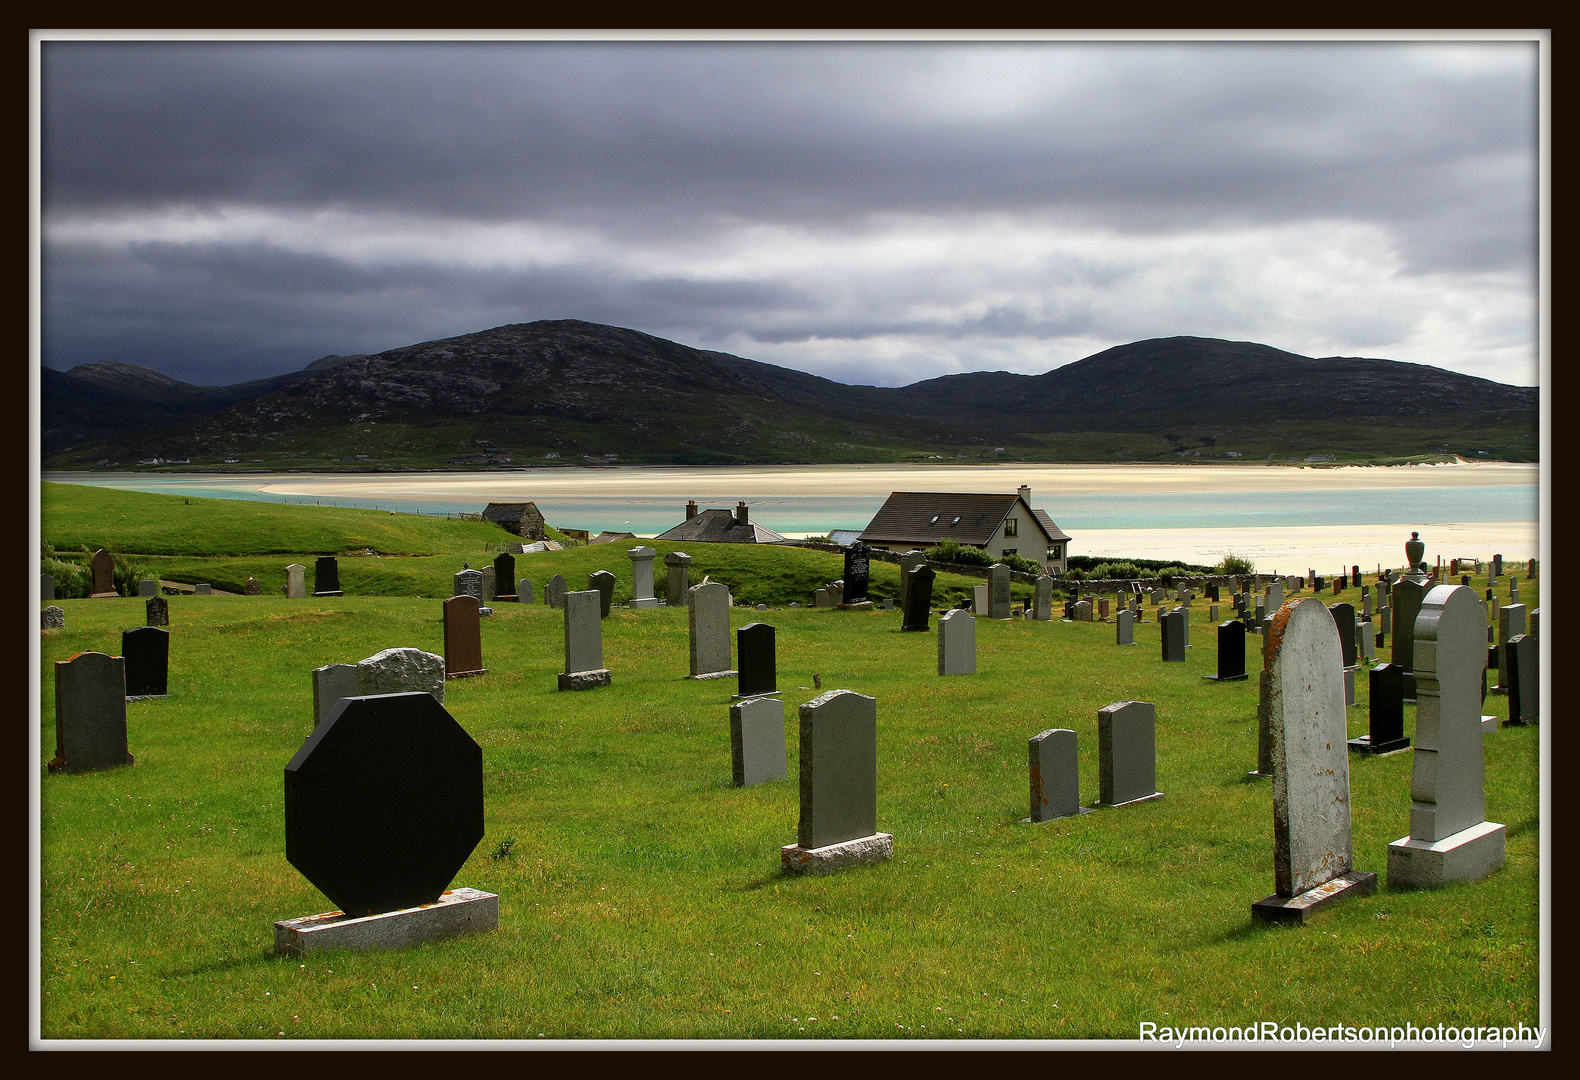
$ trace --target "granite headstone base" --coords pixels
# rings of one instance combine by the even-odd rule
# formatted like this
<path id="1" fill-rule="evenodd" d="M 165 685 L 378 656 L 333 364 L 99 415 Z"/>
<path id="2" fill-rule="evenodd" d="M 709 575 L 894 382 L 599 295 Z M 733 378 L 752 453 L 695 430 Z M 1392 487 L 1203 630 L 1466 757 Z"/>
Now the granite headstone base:
<path id="1" fill-rule="evenodd" d="M 1302 925 L 1320 911 L 1343 899 L 1369 895 L 1377 890 L 1377 876 L 1374 872 L 1351 871 L 1293 897 L 1270 896 L 1252 904 L 1252 920 L 1268 923 Z"/>
<path id="2" fill-rule="evenodd" d="M 436 903 L 356 918 L 338 910 L 274 923 L 276 954 L 297 956 L 324 949 L 347 949 L 359 951 L 399 948 L 423 942 L 498 929 L 498 895 L 466 887 L 445 891 Z"/>
<path id="3" fill-rule="evenodd" d="M 1504 865 L 1506 829 L 1502 824 L 1484 821 L 1438 841 L 1430 842 L 1406 836 L 1388 844 L 1387 883 L 1390 888 L 1436 888 L 1450 883 L 1478 881 Z"/>
<path id="4" fill-rule="evenodd" d="M 558 674 L 558 689 L 564 691 L 588 690 L 611 685 L 612 675 L 609 669 L 597 669 L 593 670 Z"/>
<path id="5" fill-rule="evenodd" d="M 805 849 L 796 844 L 781 847 L 781 866 L 783 872 L 817 875 L 827 874 L 854 865 L 883 862 L 893 857 L 893 838 L 891 834 L 877 833 L 873 835 L 813 849 Z"/>
<path id="6" fill-rule="evenodd" d="M 1411 739 L 1407 737 L 1402 737 L 1373 746 L 1370 733 L 1366 733 L 1347 741 L 1350 752 L 1384 755 L 1398 752 L 1410 747 Z"/>
<path id="7" fill-rule="evenodd" d="M 689 680 L 702 681 L 730 677 L 735 677 L 739 674 L 737 670 L 731 669 L 684 676 L 684 678 Z"/>

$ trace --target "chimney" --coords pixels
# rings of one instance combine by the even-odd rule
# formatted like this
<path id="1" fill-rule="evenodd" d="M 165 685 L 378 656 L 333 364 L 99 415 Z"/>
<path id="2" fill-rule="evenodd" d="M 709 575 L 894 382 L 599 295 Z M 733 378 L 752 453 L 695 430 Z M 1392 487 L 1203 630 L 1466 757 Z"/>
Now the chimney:
<path id="1" fill-rule="evenodd" d="M 736 524 L 744 526 L 749 525 L 747 504 L 743 501 L 737 503 L 735 516 Z"/>
<path id="2" fill-rule="evenodd" d="M 697 516 L 698 510 L 698 503 L 694 500 L 688 500 L 686 507 L 686 519 L 689 520 Z"/>
<path id="3" fill-rule="evenodd" d="M 1023 484 L 1018 487 L 1018 496 L 1029 505 L 1030 489 L 1028 485 Z"/>

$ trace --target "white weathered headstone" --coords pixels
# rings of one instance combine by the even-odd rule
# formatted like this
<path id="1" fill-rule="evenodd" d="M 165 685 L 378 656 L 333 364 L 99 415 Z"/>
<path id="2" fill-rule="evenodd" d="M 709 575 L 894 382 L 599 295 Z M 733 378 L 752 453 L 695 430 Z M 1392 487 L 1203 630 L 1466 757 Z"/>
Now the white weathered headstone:
<path id="1" fill-rule="evenodd" d="M 937 648 L 938 672 L 939 676 L 973 674 L 977 672 L 976 620 L 973 615 L 960 609 L 952 609 L 937 621 Z"/>
<path id="2" fill-rule="evenodd" d="M 1391 887 L 1435 887 L 1452 882 L 1478 880 L 1504 864 L 1506 827 L 1485 820 L 1485 765 L 1480 709 L 1480 681 L 1485 657 L 1482 633 L 1483 608 L 1472 590 L 1463 586 L 1439 585 L 1424 596 L 1414 628 L 1417 711 L 1411 790 L 1410 834 L 1388 845 L 1388 882 Z"/>
<path id="3" fill-rule="evenodd" d="M 285 588 L 286 598 L 305 599 L 307 595 L 305 580 L 305 566 L 298 564 L 291 564 L 286 567 L 287 581 Z"/>
<path id="4" fill-rule="evenodd" d="M 737 672 L 731 665 L 729 613 L 731 602 L 730 589 L 722 583 L 712 582 L 690 587 L 683 602 L 689 607 L 690 669 L 689 679 L 709 679 L 733 676 Z"/>

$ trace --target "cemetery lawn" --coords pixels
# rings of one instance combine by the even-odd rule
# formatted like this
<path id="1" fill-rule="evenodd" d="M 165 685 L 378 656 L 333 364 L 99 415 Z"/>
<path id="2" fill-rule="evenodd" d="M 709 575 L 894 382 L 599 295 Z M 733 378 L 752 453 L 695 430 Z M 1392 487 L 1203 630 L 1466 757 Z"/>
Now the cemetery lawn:
<path id="1" fill-rule="evenodd" d="M 1344 901 L 1302 929 L 1253 927 L 1249 905 L 1273 891 L 1271 783 L 1247 778 L 1256 761 L 1256 681 L 1214 684 L 1215 637 L 1198 600 L 1186 663 L 1162 664 L 1153 607 L 1130 649 L 1114 646 L 1112 625 L 981 621 L 978 675 L 938 678 L 935 633 L 900 634 L 898 611 L 731 610 L 732 627 L 761 619 L 777 626 L 779 684 L 786 703 L 791 778 L 749 789 L 732 788 L 727 709 L 735 680 L 688 681 L 686 611 L 616 609 L 602 625 L 612 687 L 572 694 L 554 689 L 564 655 L 560 612 L 502 602 L 482 625 L 486 675 L 447 684 L 447 708 L 484 749 L 487 833 L 453 883 L 500 894 L 499 931 L 386 953 L 274 957 L 271 924 L 333 907 L 284 859 L 283 769 L 312 727 L 311 668 L 401 646 L 443 651 L 438 600 L 358 595 L 293 601 L 265 596 L 170 597 L 171 696 L 127 704 L 133 766 L 91 774 L 44 776 L 54 745 L 53 662 L 90 649 L 119 654 L 119 632 L 145 623 L 141 599 L 63 600 L 67 630 L 42 632 L 40 737 L 42 1035 L 47 1039 L 686 1038 L 1136 1038 L 1139 1025 L 1535 1025 L 1538 1019 L 1538 730 L 1530 726 L 1486 736 L 1486 816 L 1507 826 L 1507 865 L 1482 882 L 1427 892 L 1396 892 L 1384 885 L 1387 843 L 1409 833 L 1411 753 L 1350 759 L 1356 867 L 1380 874 L 1376 895 Z M 879 828 L 895 835 L 894 860 L 819 878 L 781 877 L 778 850 L 797 836 L 796 706 L 815 697 L 812 675 L 877 698 Z M 1079 733 L 1083 803 L 1097 799 L 1097 709 L 1128 698 L 1156 703 L 1160 801 L 1029 825 L 1026 739 L 1049 727 Z M 776 549 L 717 558 L 786 558 L 785 581 L 803 587 L 794 559 L 815 557 L 816 584 L 839 574 L 833 555 Z M 615 545 L 553 554 L 586 558 L 631 577 L 622 549 Z M 1349 733 L 1366 731 L 1366 679 L 1359 678 Z M 715 552 L 694 545 L 693 582 Z M 438 551 L 446 583 L 460 556 Z M 755 586 L 729 572 L 739 602 Z M 1361 603 L 1356 588 L 1323 601 Z"/>

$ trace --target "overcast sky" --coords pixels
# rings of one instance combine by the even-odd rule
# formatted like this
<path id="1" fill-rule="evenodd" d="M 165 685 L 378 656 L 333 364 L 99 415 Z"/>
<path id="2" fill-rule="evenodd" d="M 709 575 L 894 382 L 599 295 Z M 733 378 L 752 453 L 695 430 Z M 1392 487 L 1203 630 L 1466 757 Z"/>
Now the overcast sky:
<path id="1" fill-rule="evenodd" d="M 1178 334 L 1256 341 L 1310 356 L 1368 356 L 1432 364 L 1513 384 L 1537 383 L 1537 43 L 1010 42 L 1006 43 L 54 42 L 42 47 L 43 362 L 55 368 L 108 359 L 143 364 L 189 382 L 219 385 L 298 369 L 325 354 L 367 353 L 517 322 L 568 317 L 612 324 L 850 382 L 899 385 L 963 370 L 1042 372 L 1120 343 Z"/>

